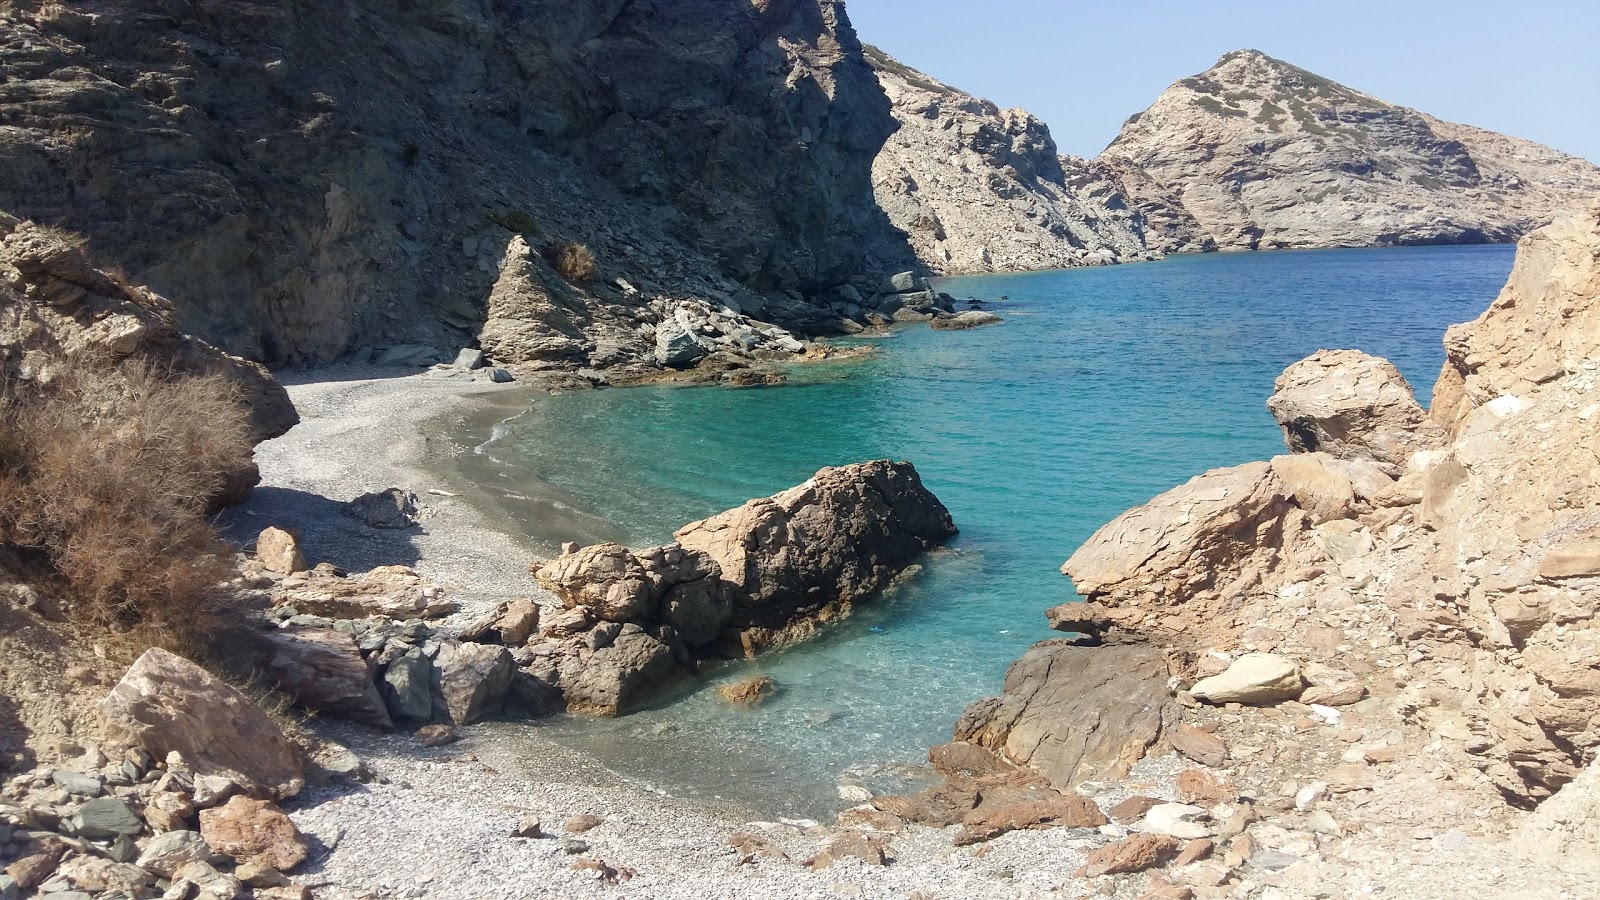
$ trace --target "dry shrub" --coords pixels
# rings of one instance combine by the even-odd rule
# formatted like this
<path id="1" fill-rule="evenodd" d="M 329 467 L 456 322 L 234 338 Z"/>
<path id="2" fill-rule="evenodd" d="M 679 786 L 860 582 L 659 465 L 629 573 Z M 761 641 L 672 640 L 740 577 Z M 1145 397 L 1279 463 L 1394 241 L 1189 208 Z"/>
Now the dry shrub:
<path id="1" fill-rule="evenodd" d="M 45 386 L 0 384 L 0 542 L 11 554 L 31 557 L 46 574 L 44 587 L 57 596 L 67 616 L 80 624 L 145 643 L 183 650 L 213 627 L 221 594 L 217 587 L 232 573 L 232 555 L 206 518 L 207 506 L 233 473 L 248 465 L 252 446 L 247 410 L 235 384 L 221 373 L 203 376 L 177 376 L 144 363 L 126 362 L 98 368 L 77 364 Z"/>
<path id="2" fill-rule="evenodd" d="M 573 284 L 588 284 L 598 277 L 599 272 L 596 258 L 586 245 L 575 242 L 561 242 L 551 247 L 547 255 L 550 264 L 562 278 Z"/>

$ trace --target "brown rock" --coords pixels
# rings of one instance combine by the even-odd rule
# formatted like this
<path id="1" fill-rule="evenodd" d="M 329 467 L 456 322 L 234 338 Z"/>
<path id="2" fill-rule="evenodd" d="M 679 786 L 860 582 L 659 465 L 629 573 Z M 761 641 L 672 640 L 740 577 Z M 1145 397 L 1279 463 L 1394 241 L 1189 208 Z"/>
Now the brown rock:
<path id="1" fill-rule="evenodd" d="M 1089 853 L 1084 866 L 1077 870 L 1076 876 L 1094 878 L 1104 875 L 1140 872 L 1161 865 L 1178 853 L 1180 848 L 1178 840 L 1169 836 L 1152 834 L 1134 834 L 1123 840 L 1108 844 Z"/>
<path id="2" fill-rule="evenodd" d="M 416 733 L 416 738 L 425 748 L 433 748 L 452 744 L 460 740 L 460 736 L 456 729 L 446 724 L 430 724 L 419 729 Z"/>
<path id="3" fill-rule="evenodd" d="M 1365 698 L 1367 691 L 1365 685 L 1355 681 L 1344 681 L 1326 685 L 1311 685 L 1301 695 L 1298 702 L 1309 705 L 1314 704 L 1334 707 L 1351 705 Z"/>
<path id="4" fill-rule="evenodd" d="M 511 833 L 515 837 L 530 839 L 536 839 L 545 837 L 540 819 L 534 816 L 524 816 Z"/>
<path id="5" fill-rule="evenodd" d="M 1179 867 L 1200 861 L 1210 856 L 1215 846 L 1213 840 L 1206 838 L 1200 838 L 1189 841 L 1173 861 L 1172 866 Z"/>
<path id="6" fill-rule="evenodd" d="M 761 705 L 778 693 L 777 683 L 768 676 L 757 676 L 736 682 L 725 684 L 717 687 L 716 694 L 723 701 L 734 706 L 752 706 Z"/>
<path id="7" fill-rule="evenodd" d="M 304 861 L 308 853 L 306 843 L 291 820 L 272 803 L 236 796 L 220 807 L 200 811 L 200 830 L 203 838 L 213 849 L 242 861 L 283 871 L 290 871 Z"/>
<path id="8" fill-rule="evenodd" d="M 355 619 L 382 617 L 400 620 L 440 618 L 455 611 L 456 605 L 438 587 L 429 584 L 411 568 L 403 566 L 381 566 L 364 573 L 347 575 L 326 564 L 321 564 L 309 572 L 297 573 L 296 578 L 280 584 L 271 599 L 275 606 L 291 606 L 299 613 L 338 619 Z"/>
<path id="9" fill-rule="evenodd" d="M 333 629 L 292 627 L 271 632 L 265 639 L 272 652 L 264 668 L 264 674 L 275 687 L 303 707 L 387 731 L 393 731 L 393 722 L 351 633 Z"/>
<path id="10" fill-rule="evenodd" d="M 256 543 L 256 555 L 264 567 L 271 571 L 286 575 L 307 570 L 307 565 L 296 538 L 288 532 L 274 527 L 268 527 L 259 534 Z"/>
<path id="11" fill-rule="evenodd" d="M 538 627 L 539 607 L 530 599 L 520 598 L 500 603 L 494 609 L 470 623 L 456 635 L 459 640 L 467 642 L 498 644 L 509 647 L 515 647 L 525 644 Z"/>
<path id="12" fill-rule="evenodd" d="M 820 851 L 801 864 L 814 871 L 819 871 L 844 858 L 856 858 L 872 866 L 886 866 L 890 860 L 886 852 L 887 841 L 884 837 L 869 835 L 856 831 L 849 831 L 832 835 L 825 840 Z"/>
<path id="13" fill-rule="evenodd" d="M 447 641 L 441 644 L 434 660 L 438 673 L 438 701 L 442 701 L 442 711 L 454 725 L 469 725 L 501 712 L 516 668 L 510 653 L 505 647 Z"/>
<path id="14" fill-rule="evenodd" d="M 1070 791 L 1079 781 L 1123 777 L 1176 717 L 1166 661 L 1158 650 L 1144 646 L 1124 645 L 1084 648 L 1059 639 L 1037 643 L 1008 669 L 1002 696 L 971 703 L 957 723 L 954 737 L 991 750 L 1006 761 L 1039 771 L 1058 789 Z"/>
<path id="15" fill-rule="evenodd" d="M 1410 386 L 1390 362 L 1352 350 L 1323 350 L 1290 366 L 1276 381 L 1274 393 L 1267 405 L 1283 429 L 1287 446 L 1294 453 L 1324 452 L 1341 459 L 1371 460 L 1397 474 L 1415 451 L 1441 448 L 1448 442 L 1448 434 L 1431 420 L 1416 401 Z"/>
<path id="16" fill-rule="evenodd" d="M 1107 811 L 1107 815 L 1114 821 L 1120 824 L 1128 824 L 1141 820 L 1151 808 L 1163 802 L 1159 799 L 1136 795 L 1127 798 L 1114 805 Z"/>
<path id="17" fill-rule="evenodd" d="M 584 833 L 599 827 L 604 823 L 602 818 L 589 814 L 580 814 L 568 818 L 563 824 L 564 829 L 570 833 Z"/>
<path id="18" fill-rule="evenodd" d="M 295 795 L 303 785 L 303 765 L 296 751 L 274 722 L 244 695 L 191 662 L 166 651 L 153 648 L 140 657 L 100 706 L 110 738 L 128 741 L 159 758 L 178 751 L 198 775 L 216 775 L 237 784 L 253 796 L 279 799 Z"/>
<path id="19" fill-rule="evenodd" d="M 869 807 L 857 807 L 842 811 L 835 820 L 838 827 L 887 833 L 896 833 L 904 827 L 905 821 L 895 814 Z"/>
<path id="20" fill-rule="evenodd" d="M 1167 732 L 1167 737 L 1173 748 L 1183 755 L 1196 762 L 1212 767 L 1221 767 L 1226 763 L 1228 756 L 1226 745 L 1222 739 L 1211 733 L 1204 732 L 1185 724 L 1181 724 Z"/>
<path id="21" fill-rule="evenodd" d="M 41 852 L 16 860 L 5 868 L 5 873 L 13 879 L 22 891 L 31 891 L 54 873 L 61 860 L 65 848 L 58 844 L 50 844 Z"/>
<path id="22" fill-rule="evenodd" d="M 1001 786 L 982 790 L 978 806 L 964 816 L 962 829 L 955 838 L 956 846 L 963 846 L 987 840 L 1010 831 L 1046 827 L 1092 828 L 1107 824 L 1108 819 L 1092 801 L 1074 793 L 1064 794 L 1050 789 L 1036 790 Z"/>
<path id="23" fill-rule="evenodd" d="M 1177 801 L 1181 803 L 1204 805 L 1212 805 L 1231 801 L 1237 798 L 1237 791 L 1228 780 L 1218 775 L 1201 770 L 1190 769 L 1179 773 L 1176 782 Z"/>
<path id="24" fill-rule="evenodd" d="M 1018 768 L 1001 759 L 991 751 L 965 741 L 955 741 L 931 747 L 928 754 L 930 763 L 936 772 L 942 775 L 969 778 L 1008 775 L 1016 772 Z"/>

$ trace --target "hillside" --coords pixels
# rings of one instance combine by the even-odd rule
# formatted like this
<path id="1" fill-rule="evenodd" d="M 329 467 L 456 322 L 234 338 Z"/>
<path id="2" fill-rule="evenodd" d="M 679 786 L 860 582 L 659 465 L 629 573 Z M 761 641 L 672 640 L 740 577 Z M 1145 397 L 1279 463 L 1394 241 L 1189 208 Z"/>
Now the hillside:
<path id="1" fill-rule="evenodd" d="M 1138 169 L 1148 180 L 1123 180 L 1135 208 L 1169 207 L 1174 197 L 1198 230 L 1184 238 L 1212 238 L 1222 249 L 1251 249 L 1498 242 L 1510 241 L 1552 220 L 1559 211 L 1583 208 L 1600 188 L 1600 167 L 1535 143 L 1437 119 L 1373 97 L 1253 50 L 1225 54 L 1212 69 L 1174 83 L 1150 108 L 1131 117 L 1098 160 L 1113 167 Z"/>

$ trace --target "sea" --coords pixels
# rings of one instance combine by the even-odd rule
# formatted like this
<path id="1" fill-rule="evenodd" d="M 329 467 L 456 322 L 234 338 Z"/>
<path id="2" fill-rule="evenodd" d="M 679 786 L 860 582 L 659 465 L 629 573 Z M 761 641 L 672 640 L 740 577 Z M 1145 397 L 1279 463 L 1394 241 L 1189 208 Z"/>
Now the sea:
<path id="1" fill-rule="evenodd" d="M 999 693 L 1007 666 L 1033 643 L 1051 636 L 1043 611 L 1077 596 L 1059 567 L 1075 549 L 1114 516 L 1204 471 L 1285 453 L 1281 434 L 1264 404 L 1283 368 L 1321 348 L 1355 348 L 1393 361 L 1425 405 L 1442 364 L 1445 327 L 1480 315 L 1503 284 L 1514 260 L 1510 245 L 1211 254 L 1120 266 L 944 279 L 936 285 L 964 305 L 975 297 L 1005 323 L 967 331 L 935 331 L 920 323 L 839 344 L 870 344 L 875 351 L 853 359 L 791 366 L 785 386 L 756 389 L 659 386 L 540 396 L 496 427 L 476 453 L 517 528 L 549 541 L 551 507 L 579 541 L 616 540 L 635 547 L 665 542 L 683 524 L 800 483 L 822 467 L 876 458 L 909 459 L 952 513 L 961 535 L 888 593 L 815 641 L 750 662 L 730 662 L 650 708 L 608 721 L 564 716 L 501 728 L 531 730 L 582 750 L 623 777 L 672 796 L 736 805 L 756 816 L 825 818 L 848 805 L 840 787 L 861 785 L 875 792 L 914 789 L 925 774 L 926 748 L 946 740 L 966 703 Z M 758 674 L 773 677 L 781 691 L 762 707 L 734 709 L 716 699 L 714 686 Z M 540 498 L 520 514 L 517 498 Z"/>

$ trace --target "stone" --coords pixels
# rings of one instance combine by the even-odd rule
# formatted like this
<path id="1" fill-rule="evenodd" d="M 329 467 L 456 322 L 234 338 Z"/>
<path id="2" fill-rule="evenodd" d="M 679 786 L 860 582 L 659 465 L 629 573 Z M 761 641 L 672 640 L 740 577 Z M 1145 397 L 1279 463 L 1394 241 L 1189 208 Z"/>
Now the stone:
<path id="1" fill-rule="evenodd" d="M 241 881 L 232 875 L 220 872 L 207 862 L 196 861 L 187 863 L 177 869 L 172 876 L 173 882 L 186 881 L 200 889 L 202 898 L 208 895 L 219 900 L 243 900 L 247 895 Z"/>
<path id="2" fill-rule="evenodd" d="M 512 836 L 527 839 L 538 839 L 546 836 L 542 830 L 542 824 L 539 818 L 532 816 L 524 816 L 512 831 Z"/>
<path id="3" fill-rule="evenodd" d="M 416 734 L 418 741 L 426 748 L 433 748 L 452 744 L 460 740 L 460 736 L 456 729 L 448 725 L 442 724 L 432 724 L 421 727 Z"/>
<path id="4" fill-rule="evenodd" d="M 1228 780 L 1216 774 L 1197 769 L 1188 769 L 1179 773 L 1176 780 L 1176 795 L 1178 802 L 1186 804 L 1200 804 L 1213 805 L 1234 801 L 1239 794 Z"/>
<path id="5" fill-rule="evenodd" d="M 409 528 L 417 524 L 419 512 L 418 499 L 415 494 L 397 487 L 392 487 L 381 491 L 365 493 L 350 501 L 340 509 L 343 514 L 373 527 L 385 529 L 400 529 Z"/>
<path id="6" fill-rule="evenodd" d="M 936 330 L 965 330 L 988 325 L 998 324 L 1004 321 L 1000 316 L 986 311 L 969 310 L 952 315 L 933 318 L 930 322 L 930 327 Z"/>
<path id="7" fill-rule="evenodd" d="M 511 647 L 525 644 L 538 625 L 539 613 L 538 606 L 530 599 L 521 598 L 503 602 L 466 626 L 457 635 L 459 640 L 479 643 L 498 644 Z"/>
<path id="8" fill-rule="evenodd" d="M 91 798 L 100 796 L 104 791 L 104 786 L 100 777 L 72 772 L 65 770 L 56 770 L 51 775 L 51 780 L 58 786 L 72 794 Z"/>
<path id="9" fill-rule="evenodd" d="M 258 863 L 246 861 L 238 864 L 233 873 L 245 886 L 253 889 L 290 887 L 291 883 L 288 877 L 276 868 Z"/>
<path id="10" fill-rule="evenodd" d="M 1190 694 L 1213 705 L 1233 702 L 1256 705 L 1273 703 L 1298 698 L 1304 689 L 1298 665 L 1293 660 L 1279 655 L 1262 653 L 1246 653 L 1235 659 L 1223 673 L 1196 682 L 1190 689 Z"/>
<path id="11" fill-rule="evenodd" d="M 393 721 L 353 636 L 345 631 L 332 629 L 290 627 L 271 632 L 265 640 L 272 652 L 262 672 L 276 688 L 303 707 L 386 731 L 393 731 Z"/>
<path id="12" fill-rule="evenodd" d="M 490 383 L 502 384 L 512 383 L 516 380 L 514 374 L 508 369 L 497 367 L 489 367 L 480 371 Z"/>
<path id="13" fill-rule="evenodd" d="M 990 839 L 1010 831 L 1043 827 L 1095 828 L 1108 823 L 1108 819 L 1093 802 L 1075 793 L 1062 793 L 1054 790 L 1006 789 L 989 788 L 980 792 L 978 805 L 963 817 L 961 830 L 953 840 L 958 847 Z"/>
<path id="14" fill-rule="evenodd" d="M 691 330 L 675 319 L 669 319 L 656 326 L 656 342 L 655 361 L 663 367 L 677 369 L 687 368 L 710 353 L 711 349 Z"/>
<path id="15" fill-rule="evenodd" d="M 1542 804 L 1519 825 L 1511 837 L 1510 844 L 1522 855 L 1536 862 L 1579 874 L 1600 874 L 1600 762 L 1593 762 L 1579 776 Z"/>
<path id="16" fill-rule="evenodd" d="M 427 721 L 433 717 L 433 699 L 432 686 L 434 671 L 432 661 L 422 649 L 414 648 L 390 662 L 384 670 L 378 686 L 391 719 L 405 721 Z"/>
<path id="17" fill-rule="evenodd" d="M 15 860 L 5 867 L 4 873 L 14 882 L 16 888 L 21 891 L 31 891 L 42 883 L 54 873 L 64 853 L 64 848 L 60 845 L 47 845 L 44 850 Z"/>
<path id="18" fill-rule="evenodd" d="M 1359 702 L 1367 696 L 1367 688 L 1358 681 L 1342 681 L 1327 685 L 1314 684 L 1306 688 L 1299 698 L 1300 703 L 1308 705 L 1318 705 L 1332 707 L 1348 706 Z"/>
<path id="19" fill-rule="evenodd" d="M 1004 776 L 1017 772 L 1016 767 L 1002 760 L 990 750 L 965 741 L 953 741 L 945 744 L 937 745 L 929 750 L 929 760 L 936 772 L 946 776 L 961 778 L 979 778 L 998 775 Z"/>
<path id="20" fill-rule="evenodd" d="M 455 367 L 471 371 L 484 367 L 486 360 L 482 350 L 471 348 L 463 348 L 458 353 L 453 363 Z"/>
<path id="21" fill-rule="evenodd" d="M 754 706 L 763 704 L 778 693 L 778 684 L 768 676 L 756 676 L 747 679 L 718 686 L 716 692 L 719 699 L 731 705 L 740 706 Z"/>
<path id="22" fill-rule="evenodd" d="M 1139 827 L 1144 831 L 1156 834 L 1164 834 L 1183 839 L 1197 839 L 1207 837 L 1211 834 L 1210 829 L 1200 824 L 1198 820 L 1209 817 L 1204 808 L 1180 803 L 1162 803 L 1154 806 L 1147 812 Z"/>
<path id="23" fill-rule="evenodd" d="M 219 808 L 203 810 L 200 814 L 200 834 L 213 850 L 242 861 L 283 871 L 291 871 L 306 859 L 308 850 L 305 840 L 288 816 L 272 803 L 236 796 Z"/>
<path id="24" fill-rule="evenodd" d="M 147 844 L 138 857 L 136 863 L 141 868 L 146 869 L 164 878 L 171 878 L 176 871 L 187 863 L 208 861 L 213 854 L 213 850 L 198 831 L 176 830 L 158 835 Z"/>
<path id="25" fill-rule="evenodd" d="M 104 797 L 86 802 L 72 815 L 70 820 L 77 835 L 91 840 L 109 840 L 120 835 L 132 837 L 144 831 L 144 822 L 122 798 Z"/>
<path id="26" fill-rule="evenodd" d="M 287 579 L 278 585 L 272 596 L 273 606 L 294 608 L 298 613 L 335 619 L 361 619 L 379 617 L 398 620 L 435 619 L 455 612 L 455 605 L 438 587 L 427 584 L 413 569 L 405 566 L 380 566 L 369 571 L 348 576 L 329 566 L 319 566 L 309 572 L 298 573 L 294 579 Z"/>
<path id="27" fill-rule="evenodd" d="M 1107 814 L 1113 821 L 1119 824 L 1130 824 L 1141 820 L 1150 809 L 1162 802 L 1158 799 L 1140 795 L 1134 795 L 1119 802 L 1108 809 Z"/>
<path id="28" fill-rule="evenodd" d="M 1200 764 L 1216 768 L 1225 765 L 1228 758 L 1227 748 L 1223 740 L 1214 734 L 1205 732 L 1186 724 L 1181 724 L 1167 732 L 1167 738 L 1173 748 L 1186 757 Z"/>
<path id="29" fill-rule="evenodd" d="M 1352 350 L 1323 350 L 1288 367 L 1277 380 L 1268 407 L 1284 431 L 1287 446 L 1295 453 L 1325 452 L 1336 458 L 1372 460 L 1397 475 L 1415 452 L 1438 449 L 1448 441 L 1446 431 L 1430 420 L 1415 400 L 1409 384 L 1390 362 Z"/>
<path id="30" fill-rule="evenodd" d="M 269 526 L 261 531 L 256 540 L 256 557 L 267 570 L 284 575 L 304 571 L 308 568 L 297 539 L 293 534 L 278 528 Z"/>
<path id="31" fill-rule="evenodd" d="M 859 860 L 870 866 L 885 866 L 890 861 L 885 850 L 886 842 L 884 838 L 855 831 L 834 834 L 825 839 L 819 852 L 806 860 L 801 864 L 814 871 L 820 871 L 843 859 L 850 858 Z"/>
<path id="32" fill-rule="evenodd" d="M 601 826 L 603 822 L 602 818 L 589 814 L 580 814 L 568 818 L 563 824 L 563 829 L 570 833 L 585 833 Z"/>
<path id="33" fill-rule="evenodd" d="M 454 725 L 468 725 L 500 712 L 504 705 L 515 667 L 510 652 L 503 647 L 471 643 L 446 642 L 441 644 L 434 660 L 438 675 L 438 696 L 444 716 Z"/>
<path id="34" fill-rule="evenodd" d="M 1075 873 L 1080 877 L 1097 878 L 1101 876 L 1140 872 L 1161 865 L 1178 853 L 1181 845 L 1177 839 L 1167 835 L 1139 833 L 1106 845 L 1090 852 L 1086 858 L 1085 864 Z"/>
<path id="35" fill-rule="evenodd" d="M 534 578 L 563 601 L 567 608 L 584 607 L 607 621 L 624 622 L 648 618 L 655 610 L 656 584 L 637 556 L 620 544 L 606 543 L 582 548 L 535 567 Z"/>
<path id="36" fill-rule="evenodd" d="M 1211 855 L 1215 846 L 1213 841 L 1208 838 L 1198 838 L 1188 842 L 1172 861 L 1172 866 L 1176 868 L 1191 864 L 1205 859 Z"/>
<path id="37" fill-rule="evenodd" d="M 641 630 L 620 634 L 610 645 L 597 650 L 580 668 L 562 674 L 560 687 L 568 710 L 589 715 L 615 716 L 634 708 L 687 673 L 678 661 L 671 647 L 661 640 Z"/>
<path id="38" fill-rule="evenodd" d="M 1070 791 L 1079 781 L 1123 778 L 1177 718 L 1166 662 L 1158 650 L 1145 646 L 1076 647 L 1063 638 L 1036 644 L 1007 670 L 1003 695 L 971 703 L 955 726 L 955 738 L 991 750 L 1004 761 L 1038 771 L 1058 790 Z"/>

